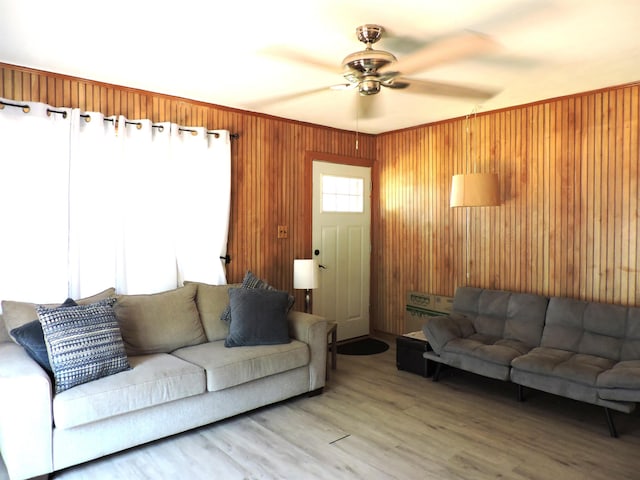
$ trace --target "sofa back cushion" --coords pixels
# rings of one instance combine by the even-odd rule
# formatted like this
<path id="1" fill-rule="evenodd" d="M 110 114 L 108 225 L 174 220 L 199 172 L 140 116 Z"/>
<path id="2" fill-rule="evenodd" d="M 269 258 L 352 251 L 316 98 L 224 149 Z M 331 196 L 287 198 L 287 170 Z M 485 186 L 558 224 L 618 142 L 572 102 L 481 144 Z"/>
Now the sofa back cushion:
<path id="1" fill-rule="evenodd" d="M 13 340 L 10 336 L 6 327 L 5 321 L 2 315 L 0 313 L 0 342 L 7 342 Z"/>
<path id="2" fill-rule="evenodd" d="M 509 293 L 495 290 L 488 290 L 470 287 L 459 287 L 456 291 L 453 303 L 453 311 L 465 315 L 472 321 L 475 331 L 478 333 L 495 337 L 501 337 L 504 330 L 504 326 L 508 304 Z"/>
<path id="3" fill-rule="evenodd" d="M 627 320 L 625 332 L 625 336 L 621 352 L 621 360 L 635 360 L 640 359 L 640 308 L 636 307 L 629 307 L 627 315 Z"/>
<path id="4" fill-rule="evenodd" d="M 453 311 L 464 315 L 471 319 L 477 333 L 497 338 L 517 340 L 529 346 L 539 346 L 541 338 L 548 301 L 547 297 L 531 294 L 527 294 L 470 287 L 459 287 L 456 291 L 453 304 Z"/>
<path id="5" fill-rule="evenodd" d="M 2 300 L 2 318 L 7 335 L 12 330 L 38 319 L 36 308 L 37 305 L 43 305 L 47 307 L 54 308 L 62 304 L 51 304 L 35 303 L 16 301 Z M 94 295 L 76 300 L 76 303 L 80 305 L 87 305 L 115 296 L 115 288 L 109 288 Z M 14 341 L 13 337 L 9 337 Z"/>
<path id="6" fill-rule="evenodd" d="M 545 318 L 549 300 L 548 297 L 534 294 L 512 293 L 509 298 L 505 327 L 503 337 L 507 339 L 513 339 L 518 340 L 529 346 L 534 347 L 540 345 L 544 326 Z"/>
<path id="7" fill-rule="evenodd" d="M 576 352 L 578 351 L 583 331 L 583 323 L 584 311 L 587 305 L 587 302 L 566 298 L 552 297 L 550 300 L 545 322 L 541 345 L 545 347 L 554 348 Z"/>
<path id="8" fill-rule="evenodd" d="M 185 286 L 194 283 L 197 287 L 196 304 L 205 333 L 208 341 L 216 341 L 225 339 L 229 332 L 229 324 L 221 320 L 221 316 L 229 304 L 229 294 L 228 292 L 230 288 L 239 288 L 241 284 L 213 285 L 197 282 L 184 281 Z"/>
<path id="9" fill-rule="evenodd" d="M 633 356 L 640 353 L 640 318 L 634 319 L 635 312 L 631 309 L 618 305 L 582 301 L 573 299 L 555 297 L 550 300 L 542 341 L 543 346 L 606 358 L 613 360 L 638 358 Z M 637 337 L 634 341 L 634 327 L 637 328 Z"/>
<path id="10" fill-rule="evenodd" d="M 199 344 L 207 341 L 196 304 L 197 285 L 190 284 L 183 287 L 168 291 L 155 294 L 137 295 L 118 295 L 114 310 L 119 322 L 126 350 L 128 355 L 142 355 L 156 353 L 167 353 L 182 347 Z"/>

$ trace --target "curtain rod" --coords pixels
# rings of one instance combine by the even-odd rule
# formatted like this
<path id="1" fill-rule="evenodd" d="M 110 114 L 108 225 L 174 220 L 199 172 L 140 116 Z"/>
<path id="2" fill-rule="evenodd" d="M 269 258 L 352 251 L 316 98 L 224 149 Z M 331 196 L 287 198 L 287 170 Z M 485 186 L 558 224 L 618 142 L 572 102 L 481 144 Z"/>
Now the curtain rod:
<path id="1" fill-rule="evenodd" d="M 4 108 L 5 105 L 22 109 L 24 113 L 30 113 L 30 105 L 22 104 L 24 105 L 0 101 L 0 110 Z M 46 111 L 49 116 L 54 113 L 62 115 L 65 119 L 67 116 L 67 112 L 48 108 Z M 126 120 L 124 125 L 136 125 L 138 129 L 142 127 L 142 123 L 140 122 Z M 193 129 L 179 127 L 179 132 L 189 132 L 193 135 L 197 135 L 197 131 Z M 206 131 L 207 135 L 213 135 L 217 138 L 219 137 L 219 133 L 211 131 Z M 86 114 L 79 115 L 86 120 L 88 123 L 91 119 L 90 115 Z M 229 135 L 231 139 L 239 139 L 239 133 L 233 133 Z M 158 128 L 162 132 L 165 126 L 161 125 L 152 125 L 152 128 Z M 105 118 L 102 120 L 112 122 L 117 121 L 113 118 Z"/>

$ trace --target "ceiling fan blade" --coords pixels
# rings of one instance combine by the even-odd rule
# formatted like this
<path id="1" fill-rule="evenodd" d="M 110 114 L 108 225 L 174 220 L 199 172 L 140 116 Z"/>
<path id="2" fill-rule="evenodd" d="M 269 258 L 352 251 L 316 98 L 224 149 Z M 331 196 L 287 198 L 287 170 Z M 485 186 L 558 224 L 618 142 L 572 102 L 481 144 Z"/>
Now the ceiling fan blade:
<path id="1" fill-rule="evenodd" d="M 306 64 L 334 73 L 342 73 L 342 70 L 340 66 L 332 63 L 328 63 L 303 52 L 282 46 L 272 46 L 260 50 L 260 53 L 279 58 L 287 61 Z"/>
<path id="2" fill-rule="evenodd" d="M 470 98 L 482 100 L 488 99 L 500 92 L 496 89 L 485 89 L 447 83 L 401 77 L 403 78 L 397 78 L 393 81 L 402 84 L 409 83 L 406 90 L 411 93 L 424 94 L 443 96 Z"/>
<path id="3" fill-rule="evenodd" d="M 486 53 L 493 50 L 497 49 L 498 45 L 490 36 L 475 32 L 470 31 L 466 31 L 461 33 L 432 43 L 397 61 L 379 69 L 379 73 L 392 72 L 398 72 L 403 75 L 408 75 L 412 73 L 423 71 L 441 64 L 463 59 L 472 56 Z"/>
<path id="4" fill-rule="evenodd" d="M 324 87 L 315 88 L 303 91 L 296 92 L 272 97 L 260 100 L 257 100 L 246 105 L 248 106 L 246 107 L 255 109 L 271 105 L 276 103 L 280 103 L 285 102 L 323 91 L 326 91 L 334 87 L 331 86 L 322 86 Z"/>

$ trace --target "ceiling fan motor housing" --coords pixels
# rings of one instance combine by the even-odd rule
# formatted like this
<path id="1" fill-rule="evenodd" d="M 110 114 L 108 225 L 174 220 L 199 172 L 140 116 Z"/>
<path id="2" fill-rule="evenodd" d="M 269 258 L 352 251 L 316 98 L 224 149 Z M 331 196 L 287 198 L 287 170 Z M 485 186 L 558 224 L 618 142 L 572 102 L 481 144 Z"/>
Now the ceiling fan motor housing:
<path id="1" fill-rule="evenodd" d="M 365 78 L 360 82 L 359 87 L 359 91 L 360 95 L 372 95 L 377 94 L 380 90 L 380 81 L 374 78 Z"/>
<path id="2" fill-rule="evenodd" d="M 389 64 L 397 61 L 396 57 L 391 53 L 381 50 L 374 50 L 371 45 L 379 40 L 384 31 L 382 26 L 371 24 L 367 24 L 361 26 L 356 29 L 356 33 L 359 40 L 366 44 L 366 49 L 361 51 L 355 52 L 345 57 L 342 63 L 344 70 L 344 76 L 350 83 L 357 84 L 360 95 L 371 95 L 376 94 L 380 91 L 381 83 L 381 79 L 377 73 L 379 69 Z"/>

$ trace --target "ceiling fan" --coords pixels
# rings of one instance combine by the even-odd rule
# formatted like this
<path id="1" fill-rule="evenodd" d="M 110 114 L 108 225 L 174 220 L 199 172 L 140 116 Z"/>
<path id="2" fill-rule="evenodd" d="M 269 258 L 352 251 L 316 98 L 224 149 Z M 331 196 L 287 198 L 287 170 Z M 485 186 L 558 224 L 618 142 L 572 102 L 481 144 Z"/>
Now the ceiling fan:
<path id="1" fill-rule="evenodd" d="M 365 49 L 348 55 L 342 62 L 345 77 L 350 83 L 345 86 L 356 87 L 361 96 L 375 95 L 384 87 L 395 89 L 404 89 L 411 86 L 414 93 L 423 93 L 485 99 L 492 96 L 497 92 L 487 90 L 409 78 L 406 75 L 426 70 L 439 64 L 482 53 L 497 46 L 488 36 L 472 32 L 467 32 L 447 38 L 438 43 L 424 47 L 399 61 L 391 52 L 373 49 L 373 45 L 381 38 L 385 30 L 381 25 L 365 24 L 356 28 L 357 39 L 365 44 Z"/>
<path id="2" fill-rule="evenodd" d="M 482 100 L 490 98 L 496 94 L 497 90 L 486 89 L 413 78 L 408 75 L 424 71 L 439 65 L 483 54 L 496 49 L 497 45 L 489 36 L 474 32 L 467 31 L 433 42 L 398 60 L 394 54 L 380 49 L 374 49 L 373 45 L 381 39 L 386 30 L 382 26 L 374 24 L 365 24 L 356 28 L 357 39 L 365 44 L 365 49 L 347 55 L 342 62 L 342 75 L 349 82 L 284 95 L 258 102 L 258 106 L 279 102 L 315 93 L 329 88 L 335 90 L 356 89 L 361 96 L 366 97 L 379 94 L 383 87 L 391 89 L 406 89 L 410 93 L 424 94 L 468 98 Z M 285 59 L 308 64 L 335 72 L 335 67 L 299 52 L 288 49 L 272 48 L 264 50 L 267 54 L 274 54 Z"/>

